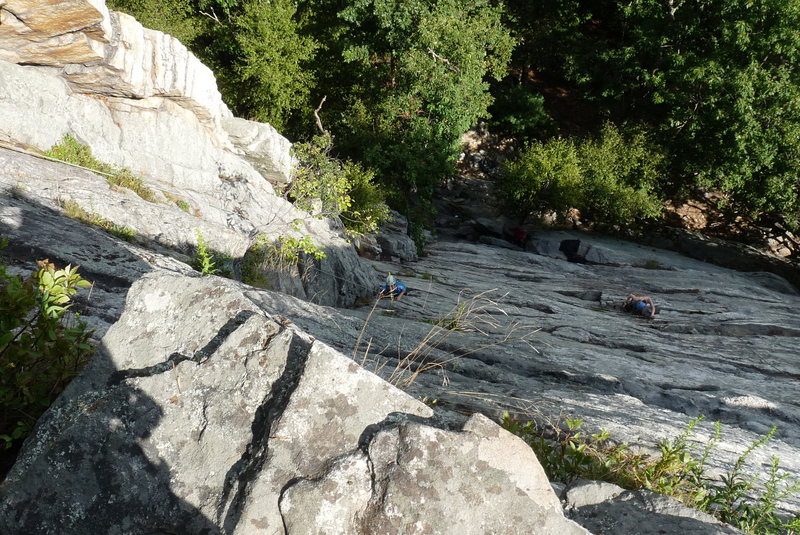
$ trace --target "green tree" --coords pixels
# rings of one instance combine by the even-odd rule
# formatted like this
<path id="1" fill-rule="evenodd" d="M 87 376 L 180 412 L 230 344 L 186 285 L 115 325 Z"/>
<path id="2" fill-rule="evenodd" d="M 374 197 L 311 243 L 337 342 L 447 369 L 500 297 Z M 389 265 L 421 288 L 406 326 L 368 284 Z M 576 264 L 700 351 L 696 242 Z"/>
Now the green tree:
<path id="1" fill-rule="evenodd" d="M 798 214 L 798 176 L 800 172 L 800 32 L 800 0 L 726 0 L 680 1 L 642 0 L 624 3 L 596 0 L 585 5 L 591 16 L 582 25 L 578 45 L 564 48 L 561 75 L 576 83 L 607 116 L 615 120 L 650 124 L 668 150 L 673 193 L 686 186 L 717 188 L 728 193 L 738 209 L 751 217 L 766 211 L 779 212 L 796 221 Z"/>
<path id="2" fill-rule="evenodd" d="M 308 107 L 308 96 L 315 80 L 307 68 L 317 45 L 311 36 L 301 35 L 294 0 L 109 0 L 109 6 L 133 14 L 145 26 L 174 35 L 214 71 L 225 102 L 239 116 L 270 123 L 278 130 L 283 130 L 292 115 Z"/>
<path id="3" fill-rule="evenodd" d="M 308 96 L 315 80 L 305 66 L 314 55 L 316 44 L 313 38 L 299 34 L 294 0 L 250 0 L 241 4 L 241 9 L 232 17 L 228 25 L 221 25 L 219 30 L 229 36 L 231 49 L 222 51 L 216 59 L 217 72 L 221 73 L 220 85 L 232 108 L 236 113 L 261 122 L 267 122 L 280 131 L 284 129 L 289 116 L 297 111 L 308 107 Z"/>
<path id="4" fill-rule="evenodd" d="M 319 80 L 318 95 L 328 95 L 328 107 L 323 113 L 326 124 L 336 136 L 337 148 L 376 171 L 378 178 L 388 189 L 391 203 L 407 212 L 429 200 L 436 183 L 451 172 L 459 149 L 459 136 L 485 114 L 491 99 L 485 77 L 499 77 L 504 74 L 513 43 L 501 20 L 501 10 L 487 1 L 447 0 L 360 0 L 344 3 L 333 0 L 307 0 L 303 5 L 311 21 L 308 27 L 323 42 L 316 69 Z"/>
<path id="5" fill-rule="evenodd" d="M 505 83 L 496 85 L 493 94 L 496 100 L 489 109 L 492 119 L 489 123 L 489 129 L 494 133 L 498 133 L 513 137 L 518 141 L 524 142 L 533 139 L 541 139 L 551 134 L 552 126 L 544 106 L 544 97 L 514 80 Z"/>
<path id="6" fill-rule="evenodd" d="M 212 20 L 201 13 L 210 6 L 204 6 L 193 0 L 107 0 L 108 8 L 126 13 L 136 18 L 144 27 L 170 34 L 191 49 L 193 41 L 202 34 Z"/>

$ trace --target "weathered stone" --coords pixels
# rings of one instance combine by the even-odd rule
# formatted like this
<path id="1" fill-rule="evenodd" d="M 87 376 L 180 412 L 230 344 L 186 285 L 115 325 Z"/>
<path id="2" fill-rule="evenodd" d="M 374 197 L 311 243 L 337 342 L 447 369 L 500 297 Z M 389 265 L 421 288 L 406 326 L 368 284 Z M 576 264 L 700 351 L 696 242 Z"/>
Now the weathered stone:
<path id="1" fill-rule="evenodd" d="M 762 252 L 749 245 L 718 239 L 709 238 L 700 234 L 679 229 L 663 229 L 648 238 L 651 244 L 677 251 L 687 256 L 726 267 L 743 271 L 768 271 L 786 279 L 796 287 L 800 289 L 800 264 Z"/>
<path id="2" fill-rule="evenodd" d="M 8 0 L 0 4 L 0 59 L 11 62 L 58 66 L 68 63 L 96 62 L 103 59 L 103 47 L 110 29 L 109 14 L 104 2 L 100 0 Z"/>
<path id="3" fill-rule="evenodd" d="M 394 257 L 404 262 L 409 261 L 416 261 L 418 257 L 415 243 L 407 233 L 408 225 L 407 219 L 399 213 L 392 211 L 390 220 L 383 224 L 376 235 L 377 242 L 381 249 L 382 255 L 388 258 Z"/>
<path id="4" fill-rule="evenodd" d="M 518 245 L 514 244 L 504 239 L 491 236 L 480 236 L 477 241 L 482 244 L 483 244 L 495 247 L 504 248 L 521 251 L 523 249 Z"/>
<path id="5" fill-rule="evenodd" d="M 222 126 L 229 135 L 234 146 L 243 153 L 244 158 L 249 162 L 268 180 L 274 185 L 280 188 L 286 187 L 291 181 L 291 175 L 293 162 L 290 151 L 291 143 L 277 132 L 271 125 L 234 117 L 222 119 Z"/>
<path id="6" fill-rule="evenodd" d="M 243 255 L 250 243 L 247 236 L 230 229 L 226 225 L 212 222 L 183 211 L 165 198 L 161 190 L 152 190 L 153 195 L 160 196 L 161 202 L 148 202 L 130 190 L 109 184 L 106 178 L 90 171 L 36 158 L 0 148 L 0 189 L 6 193 L 63 211 L 63 206 L 72 203 L 85 211 L 87 215 L 96 214 L 122 228 L 130 229 L 142 243 L 150 241 L 155 245 L 192 255 L 198 242 L 198 231 L 210 249 L 237 258 Z M 30 241 L 38 238 L 44 233 L 25 228 L 25 237 Z M 62 237 L 64 243 L 79 243 L 77 239 L 70 237 Z"/>
<path id="7" fill-rule="evenodd" d="M 0 531 L 11 533 L 149 533 L 160 532 L 257 534 L 310 533 L 483 533 L 588 533 L 563 517 L 559 502 L 531 451 L 523 442 L 482 417 L 474 417 L 457 432 L 432 427 L 432 410 L 289 324 L 285 319 L 264 314 L 235 282 L 156 273 L 146 275 L 131 287 L 123 316 L 108 332 L 92 362 L 42 418 L 0 490 Z"/>
<path id="8" fill-rule="evenodd" d="M 541 233 L 527 244 L 539 254 L 471 244 L 435 243 L 426 259 L 402 269 L 412 293 L 401 301 L 382 301 L 376 309 L 334 310 L 270 292 L 246 290 L 246 299 L 236 295 L 236 284 L 216 278 L 194 279 L 149 274 L 139 286 L 139 324 L 121 323 L 113 350 L 108 346 L 40 424 L 35 437 L 3 490 L 13 501 L 0 500 L 3 520 L 42 526 L 51 519 L 41 510 L 52 500 L 59 526 L 40 530 L 83 533 L 109 530 L 107 522 L 122 522 L 117 532 L 283 532 L 286 524 L 305 534 L 303 508 L 344 528 L 367 520 L 392 530 L 392 507 L 414 500 L 421 488 L 408 484 L 419 459 L 433 459 L 436 448 L 405 449 L 411 436 L 475 450 L 472 431 L 426 426 L 412 417 L 389 418 L 383 389 L 375 402 L 351 382 L 350 362 L 288 326 L 288 319 L 412 392 L 438 402 L 441 415 L 478 411 L 495 416 L 508 409 L 524 418 L 554 420 L 566 414 L 584 419 L 587 427 L 608 429 L 614 438 L 647 449 L 659 439 L 676 436 L 699 413 L 722 421 L 723 436 L 708 465 L 719 471 L 777 423 L 777 437 L 752 455 L 756 464 L 776 454 L 790 474 L 800 474 L 800 409 L 796 394 L 797 291 L 784 279 L 768 273 L 738 273 L 662 251 L 579 233 Z M 64 0 L 86 12 L 86 19 L 57 37 L 48 29 L 42 2 L 0 0 L 0 57 L 20 62 L 17 52 L 43 56 L 32 63 L 62 66 L 72 85 L 53 76 L 54 69 L 0 63 L 0 138 L 45 149 L 70 132 L 105 162 L 129 167 L 155 189 L 187 200 L 212 240 L 237 253 L 254 234 L 310 236 L 328 252 L 327 263 L 301 265 L 309 279 L 290 281 L 296 295 L 333 305 L 351 305 L 359 293 L 372 293 L 379 276 L 356 259 L 352 249 L 321 221 L 313 220 L 276 197 L 252 162 L 244 160 L 216 121 L 225 115 L 201 70 L 178 44 L 121 16 L 95 18 L 104 6 Z M 0 226 L 15 273 L 40 257 L 76 264 L 97 283 L 91 294 L 81 292 L 75 309 L 103 329 L 118 318 L 128 286 L 152 270 L 189 271 L 184 264 L 63 218 L 55 202 L 65 195 L 89 201 L 88 209 L 136 226 L 150 247 L 186 259 L 175 247 L 194 220 L 171 205 L 151 207 L 125 190 L 106 193 L 96 175 L 2 153 Z M 452 227 L 463 225 L 471 240 L 480 238 L 478 218 L 496 218 L 486 180 L 452 181 Z M 657 238 L 696 257 L 759 271 L 765 263 L 743 249 L 696 236 L 671 234 Z M 345 494 L 330 485 L 374 481 L 375 459 L 393 456 L 404 462 L 378 464 L 392 493 L 362 516 L 352 513 L 374 489 L 362 487 Z M 617 307 L 629 292 L 651 294 L 660 309 L 654 321 L 622 314 Z M 250 314 L 208 358 L 194 350 L 207 343 L 238 310 Z M 137 369 L 138 356 L 146 363 L 174 364 L 172 376 L 159 368 L 109 384 L 107 379 L 121 366 Z M 561 247 L 563 240 L 579 240 L 584 264 L 567 263 Z M 447 460 L 472 470 L 475 456 L 451 454 Z M 339 431 L 363 405 L 368 408 L 354 429 Z M 161 318 L 164 302 L 173 320 L 180 310 L 189 320 L 181 325 Z M 150 61 L 140 47 L 180 61 Z M 149 516 L 125 518 L 146 499 Z M 709 441 L 710 430 L 702 424 L 691 441 Z M 199 356 L 201 363 L 167 359 L 177 353 Z M 408 514 L 436 511 L 441 504 L 426 503 Z M 101 57 L 112 61 L 83 66 L 71 62 Z M 797 512 L 800 503 L 791 496 L 780 507 Z M 446 463 L 430 470 L 446 481 Z M 421 374 L 407 358 L 425 359 Z M 396 264 L 377 264 L 381 271 L 401 271 Z M 77 488 L 83 492 L 70 497 L 57 492 Z M 471 498 L 466 492 L 457 496 L 462 508 Z M 702 520 L 694 517 L 684 529 L 691 531 Z M 490 473 L 512 479 L 510 472 L 499 469 Z M 128 475 L 127 495 L 117 492 Z M 286 317 L 264 317 L 258 308 Z M 165 276 L 166 287 L 148 286 Z M 101 99 L 75 94 L 93 90 Z M 651 510 L 665 525 L 671 519 Z"/>
<path id="9" fill-rule="evenodd" d="M 353 241 L 356 250 L 361 257 L 373 260 L 377 260 L 380 256 L 382 250 L 375 236 L 371 235 L 366 235 L 364 236 L 356 237 Z"/>
<path id="10" fill-rule="evenodd" d="M 800 417 L 795 381 L 800 295 L 784 280 L 771 274 L 738 272 L 690 259 L 672 252 L 600 237 L 589 233 L 539 232 L 536 240 L 556 245 L 566 238 L 607 253 L 611 264 L 581 264 L 541 255 L 474 244 L 440 241 L 431 246 L 429 255 L 410 265 L 380 264 L 381 271 L 403 272 L 402 279 L 412 291 L 401 302 L 383 300 L 371 314 L 371 307 L 336 313 L 307 304 L 300 307 L 272 300 L 264 305 L 291 317 L 306 330 L 402 385 L 410 383 L 412 373 L 395 371 L 406 356 L 442 363 L 415 377 L 408 388 L 421 397 L 438 400 L 437 407 L 462 412 L 478 411 L 498 417 L 507 409 L 524 418 L 551 422 L 565 415 L 584 420 L 593 432 L 605 427 L 615 439 L 655 452 L 657 440 L 679 436 L 691 419 L 700 415 L 722 422 L 722 440 L 709 459 L 710 470 L 725 470 L 746 448 L 776 424 L 779 435 L 753 454 L 750 471 L 776 454 L 790 473 L 800 476 L 800 436 L 796 423 Z M 651 295 L 660 311 L 652 321 L 621 312 L 621 305 L 629 293 Z M 700 424 L 693 438 L 699 451 L 714 431 L 709 423 Z M 795 496 L 782 505 L 796 511 L 800 504 Z M 434 323 L 454 327 L 452 331 L 430 326 Z"/>
<path id="11" fill-rule="evenodd" d="M 627 491 L 620 487 L 606 483 L 588 482 L 580 482 L 567 490 L 565 510 L 568 516 L 594 533 L 635 533 L 639 535 L 743 535 L 741 531 L 718 521 L 712 516 L 688 507 L 671 498 L 647 491 Z"/>
<path id="12" fill-rule="evenodd" d="M 598 481 L 579 480 L 565 489 L 564 500 L 570 511 L 597 504 L 614 499 L 621 494 L 625 492 L 625 489 L 616 485 L 610 483 Z"/>
<path id="13" fill-rule="evenodd" d="M 11 62 L 59 67 L 68 81 L 80 92 L 109 97 L 125 97 L 139 99 L 164 96 L 189 109 L 203 122 L 214 129 L 220 119 L 231 115 L 218 90 L 213 73 L 177 40 L 163 33 L 143 28 L 134 18 L 122 13 L 109 13 L 103 0 L 49 0 L 45 2 L 33 2 L 29 0 L 10 0 L 0 11 L 0 59 Z"/>
<path id="14" fill-rule="evenodd" d="M 478 228 L 479 233 L 486 234 L 496 237 L 504 237 L 506 233 L 506 229 L 512 224 L 506 217 L 479 217 L 475 219 L 475 223 Z"/>
<path id="15" fill-rule="evenodd" d="M 461 432 L 447 431 L 415 423 L 404 423 L 381 431 L 371 438 L 366 450 L 341 460 L 323 478 L 298 483 L 287 490 L 281 503 L 289 533 L 314 533 L 322 526 L 331 527 L 330 533 L 407 534 L 447 533 L 477 534 L 496 533 L 588 534 L 585 530 L 561 516 L 561 507 L 535 457 L 527 445 L 482 416 L 473 416 Z M 370 493 L 365 493 L 357 484 L 374 480 Z M 463 479 L 464 474 L 476 474 L 481 485 Z"/>
<path id="16" fill-rule="evenodd" d="M 101 338 L 107 330 L 120 316 L 129 287 L 144 274 L 154 270 L 166 270 L 184 274 L 196 274 L 185 262 L 154 252 L 152 243 L 148 248 L 123 241 L 105 232 L 64 216 L 55 205 L 40 204 L 28 191 L 4 188 L 0 195 L 0 235 L 8 241 L 7 246 L 0 250 L 0 254 L 8 260 L 9 269 L 20 275 L 27 276 L 36 269 L 36 260 L 49 259 L 60 267 L 68 265 L 79 266 L 79 274 L 94 285 L 89 289 L 81 289 L 74 299 L 76 304 L 72 311 L 78 312 L 94 331 L 97 339 Z M 0 169 L 9 170 L 13 165 L 0 150 Z M 34 168 L 37 177 L 46 178 L 47 166 Z"/>
<path id="17" fill-rule="evenodd" d="M 28 187 L 32 195 L 55 201 L 67 196 L 79 202 L 85 210 L 97 213 L 117 224 L 134 228 L 146 239 L 183 250 L 196 242 L 195 228 L 199 228 L 211 241 L 209 247 L 239 257 L 255 237 L 262 234 L 275 240 L 282 236 L 309 237 L 328 255 L 322 265 L 314 265 L 311 276 L 294 285 L 304 288 L 301 295 L 324 304 L 350 306 L 358 296 L 373 292 L 375 284 L 374 273 L 360 263 L 352 246 L 330 229 L 324 221 L 313 218 L 274 194 L 271 185 L 248 163 L 238 156 L 219 147 L 193 113 L 167 99 L 155 98 L 138 100 L 112 99 L 107 102 L 73 93 L 60 78 L 40 69 L 0 62 L 0 138 L 43 149 L 58 143 L 67 132 L 91 147 L 98 160 L 130 169 L 158 194 L 163 191 L 188 203 L 192 218 L 170 203 L 171 208 L 146 205 L 130 194 L 117 197 L 118 203 L 103 201 L 96 197 L 82 199 L 84 191 L 102 186 L 103 179 L 89 173 L 70 173 L 70 180 L 61 182 L 57 173 L 45 188 L 35 184 L 36 174 L 27 163 L 22 171 L 0 168 L 1 181 L 7 187 Z M 165 216 L 167 221 L 179 223 L 172 231 L 164 223 Z"/>
<path id="18" fill-rule="evenodd" d="M 66 79 L 82 93 L 139 99 L 154 97 L 167 98 L 190 110 L 205 124 L 217 126 L 220 119 L 231 115 L 218 90 L 212 71 L 204 65 L 176 39 L 166 34 L 144 28 L 134 18 L 122 13 L 113 12 L 110 17 L 114 31 L 108 37 L 109 42 L 104 51 L 105 61 L 87 65 L 76 63 L 65 64 L 63 71 Z"/>
<path id="19" fill-rule="evenodd" d="M 213 138 L 202 126 L 195 115 L 167 100 L 155 98 L 135 101 L 113 100 L 107 101 L 73 93 L 65 82 L 50 71 L 28 66 L 19 66 L 0 61 L 0 128 L 5 138 L 44 150 L 60 142 L 64 134 L 71 134 L 81 142 L 90 146 L 95 156 L 106 163 L 127 167 L 144 176 L 146 181 L 155 180 L 181 188 L 207 193 L 221 188 L 220 175 L 223 171 L 243 183 L 247 180 L 257 183 L 253 192 L 262 203 L 265 195 L 272 195 L 271 190 L 255 170 L 232 154 L 219 148 Z"/>

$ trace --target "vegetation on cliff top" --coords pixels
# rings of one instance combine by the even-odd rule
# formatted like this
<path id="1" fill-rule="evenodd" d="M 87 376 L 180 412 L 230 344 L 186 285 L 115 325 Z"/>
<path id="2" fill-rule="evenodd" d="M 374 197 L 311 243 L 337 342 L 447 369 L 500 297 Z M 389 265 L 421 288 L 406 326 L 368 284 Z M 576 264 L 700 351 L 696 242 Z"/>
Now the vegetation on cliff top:
<path id="1" fill-rule="evenodd" d="M 652 159 L 664 162 L 656 181 L 646 181 L 647 195 L 677 197 L 696 187 L 721 190 L 731 212 L 751 218 L 779 215 L 795 226 L 800 216 L 800 61 L 799 0 L 709 0 L 702 2 L 541 0 L 537 1 L 389 0 L 299 0 L 111 0 L 111 7 L 132 13 L 147 26 L 175 34 L 216 71 L 226 101 L 238 114 L 270 122 L 297 141 L 309 140 L 314 133 L 313 113 L 325 95 L 327 105 L 319 111 L 339 155 L 374 171 L 392 205 L 419 221 L 429 216 L 429 200 L 435 185 L 454 171 L 460 134 L 482 118 L 489 118 L 490 128 L 536 147 L 554 147 L 561 142 L 577 147 L 593 145 L 607 123 L 646 134 L 651 151 L 640 153 L 638 167 L 647 167 Z M 609 176 L 621 205 L 607 210 L 612 215 L 637 202 L 644 190 L 627 176 Z M 543 176 L 530 170 L 531 195 L 535 195 Z M 587 198 L 597 181 L 582 180 Z M 650 208 L 621 219 L 651 215 Z M 615 172 L 605 160 L 595 164 Z M 595 159 L 612 155 L 598 151 Z"/>

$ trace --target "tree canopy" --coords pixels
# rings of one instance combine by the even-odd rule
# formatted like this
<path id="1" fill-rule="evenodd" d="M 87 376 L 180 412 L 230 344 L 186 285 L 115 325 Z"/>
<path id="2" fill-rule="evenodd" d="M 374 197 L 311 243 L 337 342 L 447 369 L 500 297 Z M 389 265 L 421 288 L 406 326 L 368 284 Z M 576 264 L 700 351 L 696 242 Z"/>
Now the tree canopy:
<path id="1" fill-rule="evenodd" d="M 555 24 L 544 29 L 534 21 L 522 26 L 526 58 L 542 57 L 537 68 L 566 80 L 608 120 L 647 125 L 667 149 L 671 173 L 664 179 L 663 189 L 673 193 L 685 186 L 717 188 L 729 194 L 738 207 L 752 216 L 764 211 L 780 212 L 797 218 L 800 126 L 800 63 L 800 2 L 771 0 L 640 0 L 625 3 L 597 0 L 578 6 L 574 1 L 552 0 Z M 547 47 L 544 38 L 563 34 L 565 46 Z"/>
<path id="2" fill-rule="evenodd" d="M 326 97 L 318 113 L 338 158 L 351 159 L 375 174 L 392 204 L 417 220 L 424 219 L 434 186 L 453 171 L 462 133 L 493 113 L 489 125 L 523 142 L 545 144 L 570 137 L 569 145 L 589 147 L 609 123 L 647 134 L 649 150 L 638 157 L 664 159 L 658 180 L 648 179 L 648 191 L 671 197 L 696 187 L 720 190 L 736 211 L 753 218 L 766 213 L 781 214 L 794 223 L 800 218 L 800 62 L 800 0 L 638 0 L 623 2 L 603 0 L 111 0 L 112 7 L 133 13 L 146 25 L 175 34 L 216 71 L 225 100 L 237 114 L 271 123 L 295 141 L 308 141 L 317 133 L 314 111 Z"/>
<path id="3" fill-rule="evenodd" d="M 505 75 L 513 43 L 501 20 L 501 9 L 484 0 L 403 0 L 359 0 L 343 4 L 329 0 L 308 0 L 306 8 L 314 28 L 326 26 L 327 32 L 317 32 L 323 44 L 315 69 L 318 74 L 317 96 L 328 95 L 324 120 L 335 135 L 339 150 L 375 169 L 386 187 L 393 203 L 408 212 L 413 208 L 407 201 L 410 192 L 418 202 L 428 200 L 436 183 L 450 174 L 459 149 L 459 137 L 485 113 L 492 100 L 486 76 L 499 78 Z"/>

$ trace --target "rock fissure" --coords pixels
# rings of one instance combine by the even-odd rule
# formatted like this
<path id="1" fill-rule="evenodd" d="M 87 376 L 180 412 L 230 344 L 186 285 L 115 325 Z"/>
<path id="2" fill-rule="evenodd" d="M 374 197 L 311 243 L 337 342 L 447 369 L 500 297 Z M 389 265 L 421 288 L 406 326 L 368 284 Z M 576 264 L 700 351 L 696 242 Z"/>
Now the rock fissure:
<path id="1" fill-rule="evenodd" d="M 108 380 L 108 386 L 117 385 L 130 378 L 143 377 L 148 377 L 170 371 L 181 362 L 190 361 L 200 364 L 213 355 L 230 335 L 256 313 L 247 309 L 239 312 L 222 326 L 214 337 L 202 348 L 194 352 L 191 356 L 176 352 L 172 353 L 166 360 L 157 364 L 138 369 L 119 370 L 112 373 Z"/>
<path id="2" fill-rule="evenodd" d="M 202 402 L 201 413 L 202 418 L 201 427 L 198 434 L 197 442 L 201 442 L 209 423 L 208 414 L 207 415 L 208 408 L 208 404 L 205 397 L 204 397 Z"/>
<path id="3" fill-rule="evenodd" d="M 269 456 L 269 443 L 272 429 L 282 416 L 299 384 L 304 372 L 312 342 L 293 334 L 286 355 L 286 362 L 280 377 L 274 381 L 271 389 L 256 410 L 251 427 L 251 440 L 239 460 L 231 466 L 226 475 L 217 513 L 218 519 L 226 533 L 232 533 L 239 522 L 250 484 L 257 478 Z M 282 327 L 276 336 L 288 330 Z"/>
<path id="4" fill-rule="evenodd" d="M 0 11 L 4 11 L 12 15 L 16 20 L 27 28 L 29 28 L 24 19 L 19 15 L 12 9 L 7 5 L 2 5 L 4 6 L 0 6 Z"/>

